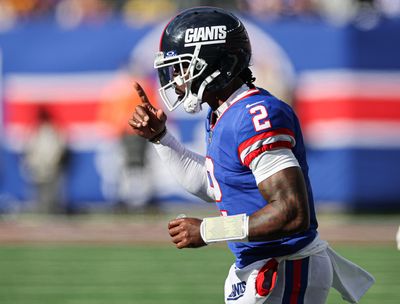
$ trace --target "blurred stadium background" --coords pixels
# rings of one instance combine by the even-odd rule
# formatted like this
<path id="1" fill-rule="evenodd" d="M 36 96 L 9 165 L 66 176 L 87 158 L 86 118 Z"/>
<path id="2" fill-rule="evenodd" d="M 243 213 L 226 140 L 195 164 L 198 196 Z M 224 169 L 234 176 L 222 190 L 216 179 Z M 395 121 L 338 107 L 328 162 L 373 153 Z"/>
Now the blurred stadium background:
<path id="1" fill-rule="evenodd" d="M 243 19 L 253 42 L 253 68 L 258 84 L 292 104 L 300 117 L 307 146 L 310 171 L 322 234 L 344 254 L 376 275 L 377 283 L 361 303 L 398 303 L 396 289 L 400 282 L 396 272 L 400 266 L 394 238 L 400 218 L 400 0 L 238 0 L 234 1 L 126 0 L 0 0 L 0 268 L 3 274 L 0 279 L 0 303 L 221 303 L 222 283 L 232 258 L 225 247 L 217 246 L 198 251 L 177 251 L 169 245 L 165 227 L 169 218 L 183 212 L 196 216 L 215 215 L 215 209 L 186 194 L 174 181 L 147 143 L 130 136 L 127 121 L 137 101 L 131 85 L 134 80 L 141 82 L 154 102 L 163 107 L 158 97 L 156 73 L 153 69 L 153 56 L 157 50 L 160 34 L 167 21 L 179 10 L 196 5 L 214 5 L 230 9 Z M 170 129 L 186 146 L 203 153 L 203 114 L 193 116 L 177 111 L 168 114 Z M 329 303 L 341 303 L 338 295 L 332 294 Z"/>

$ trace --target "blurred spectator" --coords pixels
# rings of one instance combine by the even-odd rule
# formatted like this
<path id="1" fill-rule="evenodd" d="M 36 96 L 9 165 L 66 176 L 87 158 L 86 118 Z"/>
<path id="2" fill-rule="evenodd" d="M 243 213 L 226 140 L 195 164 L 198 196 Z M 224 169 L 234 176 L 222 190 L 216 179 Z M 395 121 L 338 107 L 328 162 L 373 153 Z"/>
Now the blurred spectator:
<path id="1" fill-rule="evenodd" d="M 8 30 L 14 26 L 16 22 L 16 14 L 11 5 L 6 1 L 2 1 L 0 0 L 0 31 L 4 31 Z"/>
<path id="2" fill-rule="evenodd" d="M 267 0 L 219 0 L 154 0 L 150 1 L 144 0 L 0 0 L 0 31 L 12 28 L 17 22 L 27 20 L 42 18 L 54 17 L 61 26 L 68 28 L 73 28 L 83 23 L 98 24 L 104 23 L 112 17 L 121 17 L 129 24 L 140 24 L 159 21 L 165 19 L 176 11 L 195 6 L 218 6 L 229 10 L 238 11 L 256 16 L 260 18 L 272 19 L 292 17 L 303 17 L 318 16 L 324 18 L 333 23 L 340 25 L 355 21 L 356 24 L 366 28 L 373 26 L 379 20 L 380 14 L 390 18 L 400 17 L 400 0 Z"/>
<path id="3" fill-rule="evenodd" d="M 128 121 L 131 117 L 131 112 L 141 101 L 132 86 L 134 81 L 140 81 L 150 91 L 154 101 L 157 92 L 152 86 L 151 81 L 147 78 L 138 76 L 140 73 L 134 73 L 135 77 L 132 76 L 132 72 L 127 68 L 122 68 L 115 76 L 112 82 L 105 87 L 102 93 L 104 102 L 99 110 L 98 116 L 98 120 L 109 127 L 109 132 L 119 138 L 119 155 L 115 155 L 115 160 L 120 159 L 120 162 L 115 161 L 114 166 L 119 167 L 119 171 L 117 190 L 117 209 L 122 212 L 133 211 L 146 211 L 153 208 L 155 203 L 154 199 L 154 190 L 153 173 L 150 167 L 148 148 L 149 142 L 137 136 L 133 136 L 129 128 Z"/>
<path id="4" fill-rule="evenodd" d="M 386 16 L 390 18 L 397 17 L 399 17 L 400 15 L 400 0 L 376 0 L 376 4 L 380 11 Z"/>
<path id="5" fill-rule="evenodd" d="M 19 21 L 38 19 L 51 15 L 54 9 L 55 4 L 60 0 L 0 0 L 0 31 L 7 30 L 11 28 Z"/>
<path id="6" fill-rule="evenodd" d="M 222 7 L 229 10 L 234 10 L 238 8 L 238 5 L 236 1 L 228 0 L 176 0 L 174 1 L 177 5 L 177 9 L 180 10 L 197 6 L 211 6 Z"/>
<path id="7" fill-rule="evenodd" d="M 357 10 L 357 1 L 353 0 L 341 0 L 337 1 L 325 0 L 320 0 L 316 2 L 317 9 L 322 17 L 326 19 L 330 22 L 334 24 L 339 25 L 345 24 L 349 22 L 356 16 Z"/>
<path id="8" fill-rule="evenodd" d="M 68 155 L 66 142 L 62 135 L 54 123 L 51 114 L 44 108 L 40 108 L 37 115 L 38 125 L 36 129 L 32 134 L 27 144 L 25 151 L 24 159 L 31 181 L 35 187 L 36 200 L 37 206 L 36 211 L 43 213 L 54 213 L 60 211 L 63 202 L 62 189 L 62 183 L 64 170 L 67 163 Z"/>
<path id="9" fill-rule="evenodd" d="M 147 141 L 137 136 L 133 136 L 130 132 L 126 131 L 121 136 L 120 140 L 122 151 L 122 167 L 120 172 L 120 176 L 118 188 L 119 199 L 116 206 L 119 211 L 132 211 L 139 212 L 149 210 L 153 207 L 154 203 L 153 198 L 154 192 L 153 179 L 153 173 L 148 165 L 149 161 L 148 156 L 149 145 Z"/>
<path id="10" fill-rule="evenodd" d="M 110 1 L 100 0 L 60 0 L 55 9 L 55 15 L 57 20 L 61 26 L 68 28 L 72 28 L 78 26 L 84 22 L 97 24 L 105 22 L 112 14 L 112 6 Z"/>
<path id="11" fill-rule="evenodd" d="M 273 19 L 282 17 L 295 16 L 307 16 L 316 14 L 316 9 L 315 0 L 238 0 L 237 3 L 240 10 L 252 15 L 259 17 L 266 18 L 271 18 Z"/>
<path id="12" fill-rule="evenodd" d="M 7 7 L 13 11 L 15 15 L 20 19 L 31 18 L 39 17 L 47 15 L 51 12 L 58 0 L 0 0 L 1 6 L 3 7 Z"/>
<path id="13" fill-rule="evenodd" d="M 358 0 L 357 7 L 357 13 L 353 21 L 355 25 L 361 29 L 368 30 L 374 28 L 379 23 L 381 15 L 381 13 L 376 5 L 376 4 L 375 0 Z"/>
<path id="14" fill-rule="evenodd" d="M 169 17 L 177 8 L 175 1 L 169 0 L 154 0 L 150 1 L 136 0 L 127 0 L 122 7 L 122 14 L 125 21 L 129 24 L 139 24 L 153 22 Z"/>

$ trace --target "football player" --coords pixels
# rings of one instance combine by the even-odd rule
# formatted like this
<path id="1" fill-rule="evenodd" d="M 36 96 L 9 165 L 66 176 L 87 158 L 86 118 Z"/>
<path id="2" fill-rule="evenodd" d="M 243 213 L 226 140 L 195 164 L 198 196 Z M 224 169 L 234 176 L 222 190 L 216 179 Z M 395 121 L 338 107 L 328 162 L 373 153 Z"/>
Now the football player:
<path id="1" fill-rule="evenodd" d="M 229 271 L 225 284 L 225 303 L 303 303 L 316 304 L 325 303 L 331 286 L 336 287 L 347 301 L 355 304 L 372 284 L 374 280 L 370 274 L 337 254 L 318 236 L 317 223 L 303 139 L 299 122 L 292 108 L 264 89 L 256 87 L 249 65 L 251 54 L 250 42 L 244 25 L 236 16 L 220 8 L 202 7 L 186 10 L 174 17 L 168 24 L 162 34 L 159 51 L 153 65 L 158 71 L 160 83 L 160 94 L 170 112 L 182 104 L 187 113 L 195 113 L 207 106 L 206 136 L 207 146 L 206 156 L 199 155 L 187 149 L 176 140 L 166 127 L 166 114 L 160 109 L 153 107 L 140 85 L 134 84 L 143 104 L 137 106 L 129 122 L 135 133 L 150 140 L 163 161 L 186 190 L 208 202 L 215 202 L 222 216 L 201 219 L 184 217 L 169 221 L 169 233 L 176 248 L 199 247 L 215 242 L 227 242 L 236 259 Z"/>

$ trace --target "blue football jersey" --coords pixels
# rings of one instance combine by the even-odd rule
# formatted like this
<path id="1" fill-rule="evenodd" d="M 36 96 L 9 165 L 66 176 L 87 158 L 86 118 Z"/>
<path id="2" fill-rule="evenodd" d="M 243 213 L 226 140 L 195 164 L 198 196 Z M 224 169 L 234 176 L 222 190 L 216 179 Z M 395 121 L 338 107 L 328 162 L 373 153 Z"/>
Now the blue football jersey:
<path id="1" fill-rule="evenodd" d="M 291 149 L 299 163 L 303 172 L 308 192 L 311 223 L 310 227 L 307 231 L 277 240 L 264 242 L 229 242 L 228 245 L 236 257 L 236 265 L 240 268 L 261 259 L 291 254 L 306 246 L 315 238 L 317 226 L 312 192 L 308 176 L 308 169 L 304 144 L 299 122 L 292 108 L 287 104 L 279 100 L 268 92 L 262 89 L 255 88 L 241 94 L 234 99 L 218 119 L 214 121 L 214 113 L 210 110 L 206 121 L 207 149 L 206 163 L 209 181 L 215 195 L 216 203 L 222 215 L 232 215 L 244 213 L 250 215 L 268 204 L 259 191 L 256 182 L 249 165 L 255 157 L 269 150 L 283 148 Z"/>

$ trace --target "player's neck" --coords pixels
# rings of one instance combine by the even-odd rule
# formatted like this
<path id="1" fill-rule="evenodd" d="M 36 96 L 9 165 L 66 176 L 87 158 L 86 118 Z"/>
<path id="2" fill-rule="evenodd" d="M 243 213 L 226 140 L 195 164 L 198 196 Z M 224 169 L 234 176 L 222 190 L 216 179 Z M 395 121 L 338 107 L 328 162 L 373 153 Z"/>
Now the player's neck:
<path id="1" fill-rule="evenodd" d="M 230 96 L 244 84 L 242 80 L 239 78 L 235 78 L 227 87 L 222 90 L 215 92 L 204 92 L 204 96 L 203 100 L 208 103 L 212 110 L 214 111 L 220 107 Z"/>

